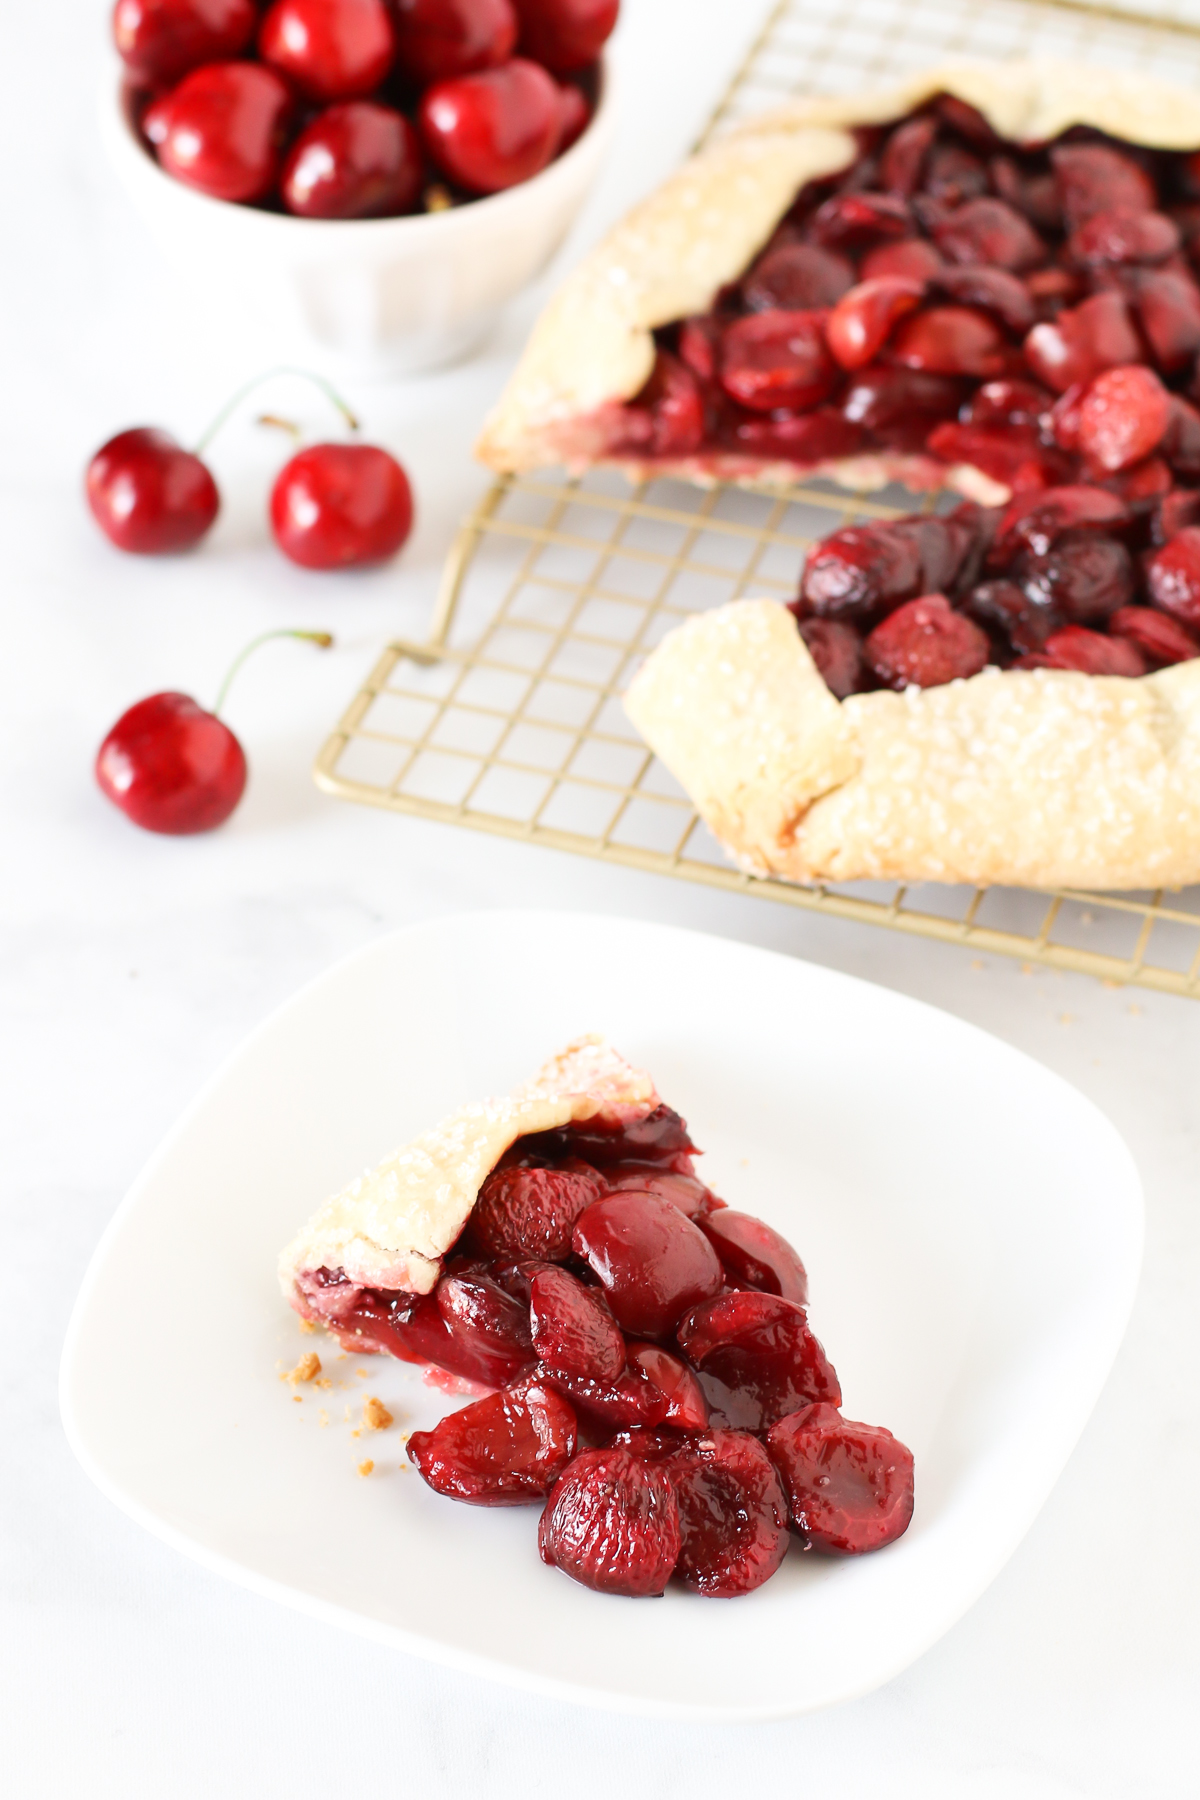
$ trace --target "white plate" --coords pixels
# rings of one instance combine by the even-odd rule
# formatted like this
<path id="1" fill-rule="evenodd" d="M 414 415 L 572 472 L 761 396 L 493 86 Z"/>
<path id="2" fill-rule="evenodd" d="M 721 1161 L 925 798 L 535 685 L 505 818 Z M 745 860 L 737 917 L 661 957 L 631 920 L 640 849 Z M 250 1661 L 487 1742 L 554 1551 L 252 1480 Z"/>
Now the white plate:
<path id="1" fill-rule="evenodd" d="M 100 1489 L 149 1530 L 215 1571 L 318 1616 L 420 1655 L 562 1697 L 658 1715 L 745 1719 L 787 1715 L 867 1692 L 905 1668 L 959 1618 L 997 1573 L 1036 1516 L 1092 1409 L 1118 1346 L 1134 1294 L 1142 1239 L 1137 1171 L 1116 1131 L 1084 1097 L 1040 1065 L 966 1024 L 902 996 L 780 955 L 667 927 L 580 915 L 476 914 L 403 930 L 339 965 L 275 1014 L 214 1077 L 134 1185 L 95 1255 L 69 1330 L 62 1375 L 62 1410 L 73 1449 Z M 403 1462 L 400 1431 L 431 1424 L 450 1404 L 413 1370 L 381 1358 L 338 1361 L 327 1340 L 303 1336 L 275 1286 L 277 1251 L 327 1191 L 464 1100 L 507 1089 L 564 1040 L 598 1029 L 653 1076 L 708 1152 L 702 1169 L 722 1195 L 782 1229 L 809 1267 L 812 1321 L 841 1375 L 847 1417 L 889 1425 L 916 1453 L 917 1506 L 908 1535 L 879 1555 L 839 1563 L 791 1551 L 778 1575 L 751 1597 L 720 1603 L 673 1591 L 655 1604 L 596 1596 L 538 1561 L 535 1508 L 471 1509 L 437 1498 Z M 339 1386 L 295 1401 L 277 1371 L 316 1344 Z M 355 1439 L 342 1414 L 371 1391 L 396 1413 L 396 1429 Z"/>

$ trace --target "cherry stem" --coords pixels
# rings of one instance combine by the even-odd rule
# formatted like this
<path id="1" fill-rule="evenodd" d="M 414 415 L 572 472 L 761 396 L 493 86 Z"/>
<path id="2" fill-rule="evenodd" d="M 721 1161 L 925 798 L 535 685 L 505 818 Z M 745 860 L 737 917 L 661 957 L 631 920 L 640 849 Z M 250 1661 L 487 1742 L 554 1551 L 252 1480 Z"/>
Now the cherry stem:
<path id="1" fill-rule="evenodd" d="M 300 442 L 304 436 L 300 427 L 294 422 L 276 414 L 264 413 L 259 416 L 255 422 L 259 426 L 272 428 L 284 431 L 296 442 Z"/>
<path id="2" fill-rule="evenodd" d="M 277 628 L 261 634 L 244 647 L 228 670 L 222 683 L 212 710 L 213 716 L 219 716 L 234 678 L 247 659 L 263 644 L 274 639 L 289 638 L 310 642 L 323 649 L 332 647 L 335 640 L 329 632 L 289 628 Z"/>
<path id="3" fill-rule="evenodd" d="M 193 454 L 200 456 L 229 418 L 251 393 L 266 382 L 283 375 L 293 375 L 307 380 L 319 388 L 339 411 L 352 431 L 359 430 L 359 421 L 347 404 L 329 382 L 310 371 L 290 366 L 279 366 L 256 377 L 237 391 L 220 410 L 195 445 Z"/>

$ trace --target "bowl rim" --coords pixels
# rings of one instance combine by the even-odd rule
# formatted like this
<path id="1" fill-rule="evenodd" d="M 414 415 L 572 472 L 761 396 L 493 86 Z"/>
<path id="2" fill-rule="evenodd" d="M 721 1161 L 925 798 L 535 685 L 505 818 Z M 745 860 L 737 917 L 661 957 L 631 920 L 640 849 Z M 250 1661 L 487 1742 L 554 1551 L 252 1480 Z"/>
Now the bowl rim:
<path id="1" fill-rule="evenodd" d="M 576 166 L 601 149 L 613 126 L 615 81 L 607 52 L 598 59 L 598 95 L 588 126 L 570 148 L 524 182 L 463 204 L 437 211 L 348 220 L 306 218 L 285 212 L 277 213 L 207 195 L 168 174 L 150 152 L 133 123 L 129 107 L 130 89 L 124 68 L 115 55 L 101 82 L 101 121 L 111 144 L 118 145 L 127 167 L 137 167 L 159 194 L 170 194 L 179 204 L 193 204 L 214 216 L 247 221 L 243 228 L 290 232 L 297 241 L 304 232 L 314 244 L 319 235 L 334 235 L 343 245 L 351 234 L 361 239 L 406 227 L 411 240 L 468 231 L 471 220 L 492 221 L 564 183 Z"/>

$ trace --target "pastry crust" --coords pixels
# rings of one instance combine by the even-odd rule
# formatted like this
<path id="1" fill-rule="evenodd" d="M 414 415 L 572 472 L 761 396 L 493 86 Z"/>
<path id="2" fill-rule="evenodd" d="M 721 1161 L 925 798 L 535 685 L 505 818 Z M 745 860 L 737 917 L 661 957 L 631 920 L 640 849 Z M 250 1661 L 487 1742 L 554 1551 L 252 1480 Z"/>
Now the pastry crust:
<path id="1" fill-rule="evenodd" d="M 803 183 L 846 167 L 857 152 L 848 128 L 898 119 L 940 92 L 960 97 L 981 111 L 1000 135 L 1014 142 L 1040 143 L 1075 125 L 1089 125 L 1133 143 L 1166 150 L 1200 146 L 1200 95 L 1133 71 L 1045 60 L 1002 62 L 948 61 L 894 87 L 851 97 L 810 97 L 755 119 L 684 164 L 661 188 L 633 210 L 568 278 L 548 304 L 500 401 L 486 422 L 475 453 L 494 470 L 514 471 L 565 462 L 579 467 L 604 458 L 622 405 L 640 391 L 654 366 L 653 328 L 708 309 L 721 286 L 737 278 L 767 241 Z M 861 457 L 815 465 L 811 471 L 861 492 L 899 479 L 914 487 L 953 486 L 988 505 L 1007 499 L 1009 491 L 967 466 L 949 470 L 929 457 Z M 619 458 L 634 473 L 679 474 L 692 479 L 795 479 L 795 466 L 768 467 L 745 457 L 717 455 L 640 464 Z"/>
<path id="2" fill-rule="evenodd" d="M 550 1058 L 532 1078 L 505 1097 L 468 1104 L 385 1159 L 325 1202 L 281 1255 L 278 1271 L 284 1294 L 303 1318 L 329 1324 L 353 1307 L 362 1287 L 426 1294 L 437 1284 L 442 1258 L 461 1233 L 484 1180 L 516 1138 L 596 1117 L 627 1123 L 647 1116 L 661 1103 L 649 1075 L 630 1066 L 598 1036 L 581 1037 Z M 315 1278 L 319 1269 L 343 1270 L 348 1281 L 329 1288 Z"/>
<path id="3" fill-rule="evenodd" d="M 804 882 L 874 878 L 1103 889 L 1183 885 L 1200 879 L 1200 659 L 1133 680 L 1048 670 L 985 672 L 933 688 L 854 695 L 839 703 L 826 688 L 787 608 L 771 600 L 738 601 L 693 618 L 668 635 L 643 665 L 626 696 L 626 710 L 639 731 L 692 797 L 710 828 L 743 869 Z"/>

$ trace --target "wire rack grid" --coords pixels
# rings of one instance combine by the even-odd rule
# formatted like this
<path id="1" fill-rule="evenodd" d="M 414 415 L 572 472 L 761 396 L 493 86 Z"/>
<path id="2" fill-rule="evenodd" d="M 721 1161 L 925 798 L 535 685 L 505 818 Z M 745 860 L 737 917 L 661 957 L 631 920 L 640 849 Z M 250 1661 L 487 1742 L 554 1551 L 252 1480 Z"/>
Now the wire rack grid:
<path id="1" fill-rule="evenodd" d="M 1108 894 L 860 883 L 808 887 L 734 870 L 673 778 L 644 746 L 625 717 L 620 698 L 641 661 L 668 630 L 694 611 L 750 594 L 792 597 L 804 554 L 816 539 L 855 519 L 896 517 L 920 503 L 900 488 L 867 499 L 822 483 L 700 487 L 664 478 L 633 486 L 616 470 L 596 470 L 572 480 L 551 472 L 496 481 L 464 524 L 448 560 L 427 640 L 390 643 L 318 755 L 315 779 L 334 795 L 917 935 L 1126 983 L 1200 998 L 1200 891 Z M 902 74 L 950 53 L 1068 55 L 1200 77 L 1200 0 L 1179 0 L 1171 22 L 1145 15 L 1138 0 L 1103 11 L 1068 0 L 846 0 L 825 10 L 781 0 L 708 125 L 705 138 L 796 91 L 833 91 Z"/>

